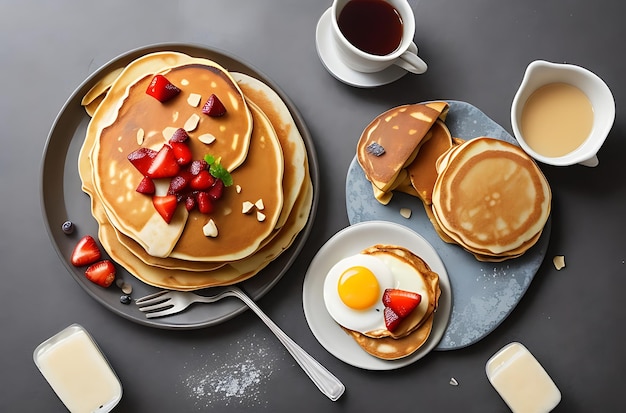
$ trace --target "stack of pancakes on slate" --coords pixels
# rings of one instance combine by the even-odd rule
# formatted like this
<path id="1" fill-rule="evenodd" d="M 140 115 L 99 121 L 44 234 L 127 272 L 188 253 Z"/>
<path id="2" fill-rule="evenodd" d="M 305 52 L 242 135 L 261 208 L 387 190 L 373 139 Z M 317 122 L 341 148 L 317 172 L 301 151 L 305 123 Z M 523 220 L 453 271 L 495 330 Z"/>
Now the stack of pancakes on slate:
<path id="1" fill-rule="evenodd" d="M 374 195 L 379 202 L 387 205 L 395 190 L 419 197 L 435 229 L 445 242 L 458 244 L 482 261 L 501 261 L 519 256 L 535 244 L 542 232 L 551 210 L 551 191 L 547 180 L 534 161 L 520 148 L 510 143 L 487 137 L 452 137 L 444 122 L 448 109 L 446 102 L 433 102 L 424 104 L 406 105 L 391 109 L 375 118 L 364 130 L 357 146 L 357 158 L 367 178 L 372 184 Z"/>

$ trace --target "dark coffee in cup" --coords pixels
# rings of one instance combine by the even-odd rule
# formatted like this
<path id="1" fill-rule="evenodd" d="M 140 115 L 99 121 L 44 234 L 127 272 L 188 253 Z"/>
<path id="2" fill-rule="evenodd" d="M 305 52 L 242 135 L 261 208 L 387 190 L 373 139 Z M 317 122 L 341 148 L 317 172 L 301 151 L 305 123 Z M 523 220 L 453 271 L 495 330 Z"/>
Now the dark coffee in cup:
<path id="1" fill-rule="evenodd" d="M 357 48 L 367 53 L 382 56 L 389 54 L 396 50 L 401 43 L 403 31 L 403 23 L 399 12 L 390 4 L 383 0 L 349 0 L 341 11 L 337 21 L 339 28 L 346 39 Z"/>

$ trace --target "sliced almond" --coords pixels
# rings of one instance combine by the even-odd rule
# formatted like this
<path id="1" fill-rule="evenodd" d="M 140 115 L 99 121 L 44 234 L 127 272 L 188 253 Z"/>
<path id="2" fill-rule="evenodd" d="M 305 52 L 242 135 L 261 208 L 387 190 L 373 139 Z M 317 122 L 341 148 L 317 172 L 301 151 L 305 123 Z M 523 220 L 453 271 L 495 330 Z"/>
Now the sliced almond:
<path id="1" fill-rule="evenodd" d="M 188 104 L 193 107 L 197 107 L 199 104 L 201 100 L 201 95 L 196 93 L 190 93 L 187 99 Z"/>
<path id="2" fill-rule="evenodd" d="M 211 144 L 212 143 L 216 140 L 215 136 L 209 133 L 208 133 L 198 136 L 198 140 L 203 143 L 207 144 Z"/>
<path id="3" fill-rule="evenodd" d="M 565 260 L 564 256 L 560 255 L 553 257 L 553 263 L 556 269 L 556 270 L 560 270 L 565 267 Z"/>
<path id="4" fill-rule="evenodd" d="M 408 219 L 411 217 L 412 211 L 411 209 L 407 208 L 401 208 L 400 211 L 400 215 L 407 219 Z"/>
<path id="5" fill-rule="evenodd" d="M 257 200 L 255 204 L 254 204 L 257 208 L 259 210 L 264 210 L 264 204 L 262 199 L 258 199 L 260 200 Z"/>
<path id="6" fill-rule="evenodd" d="M 137 131 L 136 140 L 137 138 L 137 144 L 141 146 L 143 144 L 145 136 L 145 131 L 141 128 L 140 127 Z"/>
<path id="7" fill-rule="evenodd" d="M 254 206 L 254 204 L 249 201 L 244 201 L 242 205 L 242 212 L 243 214 L 247 214 L 251 211 Z"/>
<path id="8" fill-rule="evenodd" d="M 184 124 L 184 128 L 187 132 L 191 132 L 195 130 L 196 129 L 198 125 L 200 120 L 200 116 L 198 114 L 194 113 L 193 113 Z"/>
<path id="9" fill-rule="evenodd" d="M 218 231 L 217 227 L 215 223 L 211 218 L 208 223 L 203 227 L 203 234 L 208 237 L 217 237 L 218 233 Z"/>
<path id="10" fill-rule="evenodd" d="M 162 132 L 163 137 L 168 141 L 173 135 L 177 129 L 176 127 L 166 127 Z"/>
<path id="11" fill-rule="evenodd" d="M 238 194 L 241 193 L 242 188 L 241 187 L 240 185 L 236 185 L 236 191 Z"/>
<path id="12" fill-rule="evenodd" d="M 257 219 L 259 222 L 263 222 L 265 220 L 266 216 L 262 212 L 258 211 L 257 212 Z"/>

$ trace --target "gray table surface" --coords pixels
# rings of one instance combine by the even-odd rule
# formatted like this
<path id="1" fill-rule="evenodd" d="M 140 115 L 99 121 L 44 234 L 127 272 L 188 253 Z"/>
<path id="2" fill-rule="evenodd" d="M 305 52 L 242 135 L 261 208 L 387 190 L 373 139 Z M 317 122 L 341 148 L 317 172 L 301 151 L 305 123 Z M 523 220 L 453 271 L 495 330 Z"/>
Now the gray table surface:
<path id="1" fill-rule="evenodd" d="M 122 380 L 125 392 L 116 412 L 273 411 L 374 411 L 398 405 L 400 411 L 483 412 L 506 411 L 506 406 L 485 377 L 484 366 L 490 355 L 512 340 L 524 343 L 545 366 L 564 395 L 557 412 L 616 411 L 623 404 L 624 352 L 626 248 L 624 244 L 626 200 L 624 118 L 620 107 L 626 93 L 623 16 L 626 8 L 619 0 L 593 1 L 410 1 L 417 18 L 416 42 L 430 69 L 423 75 L 409 75 L 389 85 L 373 89 L 358 89 L 342 84 L 328 74 L 316 55 L 314 34 L 318 18 L 329 6 L 331 1 L 191 1 L 58 1 L 52 2 L 4 1 L 0 15 L 1 72 L 0 117 L 2 149 L 0 153 L 0 252 L 2 284 L 0 291 L 0 358 L 0 412 L 65 411 L 31 360 L 36 345 L 73 322 L 81 323 L 95 337 Z M 138 47 L 161 42 L 191 42 L 219 48 L 245 60 L 274 80 L 296 105 L 312 133 L 320 163 L 320 199 L 315 226 L 298 260 L 259 305 L 293 338 L 344 382 L 348 390 L 338 402 L 331 402 L 317 390 L 265 326 L 249 311 L 220 326 L 192 331 L 169 331 L 140 326 L 111 313 L 85 293 L 68 273 L 49 241 L 40 209 L 39 168 L 47 133 L 64 102 L 84 79 L 113 57 Z M 307 325 L 302 308 L 303 275 L 317 250 L 336 232 L 348 225 L 345 204 L 345 176 L 360 132 L 374 116 L 395 105 L 435 99 L 454 99 L 472 103 L 510 132 L 509 108 L 526 65 L 534 59 L 573 63 L 589 68 L 605 80 L 614 93 L 617 106 L 616 124 L 599 154 L 600 164 L 595 170 L 579 166 L 564 168 L 542 166 L 554 194 L 551 237 L 546 258 L 519 305 L 494 332 L 475 344 L 459 350 L 434 352 L 412 365 L 389 372 L 362 371 L 336 359 L 317 342 Z M 550 261 L 557 254 L 566 256 L 567 268 L 557 272 Z"/>

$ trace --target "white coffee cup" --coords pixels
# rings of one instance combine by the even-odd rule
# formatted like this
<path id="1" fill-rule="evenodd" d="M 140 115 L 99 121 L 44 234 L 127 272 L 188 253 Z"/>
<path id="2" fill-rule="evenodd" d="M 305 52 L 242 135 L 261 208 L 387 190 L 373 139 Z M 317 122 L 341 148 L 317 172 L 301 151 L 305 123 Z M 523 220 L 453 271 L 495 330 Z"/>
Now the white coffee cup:
<path id="1" fill-rule="evenodd" d="M 331 8 L 331 24 L 332 36 L 336 45 L 339 56 L 346 66 L 356 71 L 367 73 L 379 72 L 392 65 L 396 65 L 410 72 L 417 74 L 424 73 L 427 69 L 427 65 L 417 54 L 417 47 L 413 41 L 415 33 L 415 19 L 412 9 L 407 0 L 384 0 L 396 9 L 402 21 L 402 36 L 399 46 L 393 51 L 385 55 L 379 55 L 368 53 L 355 46 L 345 37 L 340 28 L 338 22 L 341 11 L 350 0 L 333 0 Z"/>
<path id="2" fill-rule="evenodd" d="M 612 93 L 604 81 L 591 71 L 576 65 L 554 63 L 538 60 L 530 63 L 525 71 L 524 76 L 511 106 L 511 123 L 514 134 L 522 149 L 539 162 L 556 166 L 563 166 L 579 164 L 593 168 L 599 164 L 597 153 L 603 144 L 613 125 L 615 117 L 615 103 Z M 522 113 L 525 105 L 530 96 L 539 88 L 552 83 L 564 83 L 575 87 L 582 91 L 588 98 L 593 108 L 593 125 L 590 133 L 579 147 L 565 155 L 554 157 L 542 155 L 536 151 L 527 143 L 521 128 Z"/>

